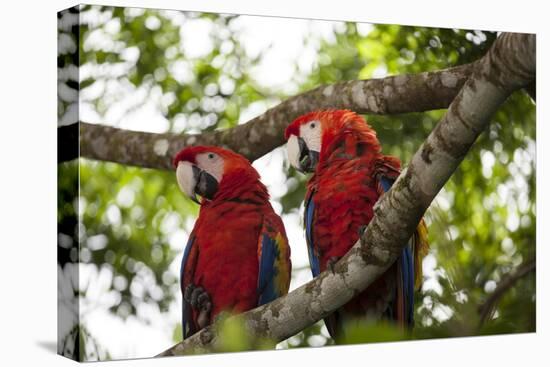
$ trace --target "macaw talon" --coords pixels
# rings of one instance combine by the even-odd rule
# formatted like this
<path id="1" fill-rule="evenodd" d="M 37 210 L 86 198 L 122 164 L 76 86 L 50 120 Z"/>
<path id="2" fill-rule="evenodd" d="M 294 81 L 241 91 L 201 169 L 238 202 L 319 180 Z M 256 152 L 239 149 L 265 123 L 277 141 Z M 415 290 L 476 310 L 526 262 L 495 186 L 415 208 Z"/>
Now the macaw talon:
<path id="1" fill-rule="evenodd" d="M 211 299 L 209 295 L 204 288 L 190 284 L 185 288 L 184 295 L 184 300 L 190 304 L 195 310 L 199 311 L 197 318 L 197 323 L 200 328 L 206 327 L 209 323 L 210 317 L 210 312 L 212 308 L 212 304 Z"/>
<path id="2" fill-rule="evenodd" d="M 194 308 L 199 309 L 204 309 L 207 303 L 211 303 L 209 294 L 202 287 L 198 286 L 198 287 L 193 284 L 189 284 L 185 289 L 183 298 L 187 302 Z"/>
<path id="3" fill-rule="evenodd" d="M 333 256 L 329 258 L 327 262 L 327 267 L 334 275 L 335 273 L 335 265 L 341 257 L 337 256 Z"/>
<path id="4" fill-rule="evenodd" d="M 191 295 L 195 287 L 193 284 L 190 284 L 185 288 L 183 298 L 185 302 L 191 303 Z"/>
<path id="5" fill-rule="evenodd" d="M 210 316 L 210 312 L 204 311 L 200 311 L 200 312 L 197 318 L 197 323 L 200 329 L 204 328 L 209 325 Z"/>
<path id="6" fill-rule="evenodd" d="M 204 292 L 200 294 L 197 299 L 197 308 L 198 308 L 205 311 L 210 311 L 212 305 L 211 303 L 210 296 L 205 292 Z"/>
<path id="7" fill-rule="evenodd" d="M 197 297 L 194 299 L 196 306 L 194 306 L 199 312 L 197 319 L 197 323 L 200 328 L 206 327 L 210 322 L 210 312 L 212 308 L 212 303 L 209 294 L 203 289 L 201 287 L 197 288 L 201 291 L 193 294 Z"/>
<path id="8" fill-rule="evenodd" d="M 209 296 L 205 291 L 199 295 L 198 300 L 198 309 L 201 309 L 197 318 L 197 322 L 200 328 L 204 328 L 209 324 L 210 318 L 210 312 L 212 308 L 212 303 Z"/>
<path id="9" fill-rule="evenodd" d="M 199 303 L 198 301 L 199 297 L 206 291 L 201 287 L 197 287 L 192 291 L 190 299 L 190 303 L 192 307 L 198 309 L 199 307 Z"/>

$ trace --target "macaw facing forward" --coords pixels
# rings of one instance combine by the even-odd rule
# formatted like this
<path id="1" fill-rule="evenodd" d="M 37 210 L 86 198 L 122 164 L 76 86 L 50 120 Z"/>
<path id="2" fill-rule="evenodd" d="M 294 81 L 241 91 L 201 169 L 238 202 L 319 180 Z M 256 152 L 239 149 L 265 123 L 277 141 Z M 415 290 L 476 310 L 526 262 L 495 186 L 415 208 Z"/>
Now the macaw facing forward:
<path id="1" fill-rule="evenodd" d="M 332 267 L 337 260 L 347 253 L 359 238 L 362 231 L 373 217 L 373 208 L 378 199 L 390 188 L 400 172 L 400 164 L 397 158 L 382 155 L 376 135 L 363 118 L 348 110 L 329 110 L 309 113 L 298 118 L 287 127 L 285 134 L 290 163 L 301 172 L 314 172 L 307 184 L 304 219 L 310 264 L 314 277 L 326 269 Z M 403 327 L 413 326 L 414 289 L 420 286 L 422 278 L 421 261 L 427 250 L 426 228 L 423 221 L 419 225 L 416 233 L 394 264 L 365 290 L 324 320 L 333 339 L 338 339 L 346 333 L 343 324 L 354 321 L 386 319 L 395 321 Z"/>
<path id="2" fill-rule="evenodd" d="M 266 187 L 260 182 L 258 173 L 245 158 L 231 151 L 212 146 L 198 146 L 184 149 L 177 154 L 174 161 L 178 183 L 182 191 L 197 203 L 196 194 L 202 196 L 200 212 L 185 249 L 181 267 L 182 315 L 183 338 L 188 337 L 211 323 L 220 312 L 240 313 L 269 302 L 287 293 L 290 281 L 290 250 L 282 221 L 272 209 Z"/>

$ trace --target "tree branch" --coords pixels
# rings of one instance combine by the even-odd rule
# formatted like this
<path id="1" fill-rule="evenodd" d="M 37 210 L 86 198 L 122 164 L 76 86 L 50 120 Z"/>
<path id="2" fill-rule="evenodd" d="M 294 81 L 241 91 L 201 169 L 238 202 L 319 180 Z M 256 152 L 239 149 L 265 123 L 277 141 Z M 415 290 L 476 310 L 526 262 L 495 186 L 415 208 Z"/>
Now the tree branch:
<path id="1" fill-rule="evenodd" d="M 495 42 L 489 51 L 476 66 L 472 74 L 452 103 L 447 112 L 415 155 L 409 165 L 401 174 L 389 192 L 382 197 L 375 207 L 375 214 L 365 232 L 353 247 L 334 267 L 334 272 L 324 272 L 313 280 L 281 298 L 235 317 L 242 319 L 252 338 L 266 338 L 276 341 L 282 341 L 325 317 L 347 302 L 367 287 L 393 263 L 412 234 L 428 206 L 465 156 L 477 137 L 487 126 L 495 111 L 513 91 L 523 87 L 533 80 L 535 73 L 535 35 L 503 33 Z M 217 324 L 215 323 L 162 353 L 163 356 L 207 351 L 218 345 Z"/>
<path id="2" fill-rule="evenodd" d="M 252 161 L 271 151 L 284 143 L 284 131 L 287 125 L 297 117 L 313 110 L 332 108 L 341 109 L 349 109 L 362 114 L 391 114 L 413 112 L 422 112 L 428 110 L 447 108 L 470 74 L 474 65 L 468 64 L 444 70 L 366 80 L 343 82 L 317 88 L 286 100 L 245 124 L 229 129 L 195 135 L 175 134 L 157 134 L 124 130 L 97 124 L 80 123 L 80 151 L 81 157 L 157 169 L 171 169 L 171 158 L 185 146 L 196 145 L 215 145 L 225 147 L 243 155 Z M 59 139 L 66 140 L 61 135 Z"/>
<path id="3" fill-rule="evenodd" d="M 495 290 L 479 308 L 480 319 L 479 324 L 479 329 L 493 313 L 494 309 L 503 295 L 516 284 L 516 282 L 532 272 L 536 271 L 536 259 L 534 258 L 521 264 L 513 273 L 509 274 L 501 280 Z"/>

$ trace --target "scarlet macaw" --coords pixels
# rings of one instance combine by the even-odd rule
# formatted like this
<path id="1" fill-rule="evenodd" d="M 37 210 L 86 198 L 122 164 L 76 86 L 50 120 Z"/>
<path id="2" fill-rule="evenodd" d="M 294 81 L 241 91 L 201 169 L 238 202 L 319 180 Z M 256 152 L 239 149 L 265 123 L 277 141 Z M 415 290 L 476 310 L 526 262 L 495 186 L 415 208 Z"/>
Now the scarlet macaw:
<path id="1" fill-rule="evenodd" d="M 397 158 L 383 155 L 375 132 L 362 117 L 348 110 L 329 110 L 309 113 L 298 118 L 287 127 L 285 134 L 290 163 L 301 172 L 314 172 L 307 184 L 304 219 L 309 258 L 313 277 L 333 266 L 355 243 L 373 216 L 373 208 L 378 199 L 390 188 L 400 172 L 400 163 Z M 347 322 L 384 319 L 393 320 L 403 327 L 413 326 L 414 289 L 420 286 L 422 279 L 421 261 L 428 248 L 426 227 L 423 221 L 419 225 L 416 233 L 393 265 L 364 291 L 355 297 L 348 303 L 325 319 L 325 323 L 332 337 L 338 339 L 344 335 L 343 323 Z"/>
<path id="2" fill-rule="evenodd" d="M 260 181 L 259 175 L 246 158 L 228 150 L 210 146 L 198 146 L 183 149 L 175 156 L 174 163 L 178 185 L 184 193 L 201 205 L 199 214 L 185 249 L 180 272 L 180 284 L 183 297 L 182 306 L 182 319 L 183 339 L 188 337 L 211 323 L 220 312 L 240 313 L 269 302 L 287 293 L 289 288 L 291 267 L 290 250 L 282 221 L 270 205 L 268 191 Z M 196 198 L 196 193 L 202 197 L 200 203 Z"/>

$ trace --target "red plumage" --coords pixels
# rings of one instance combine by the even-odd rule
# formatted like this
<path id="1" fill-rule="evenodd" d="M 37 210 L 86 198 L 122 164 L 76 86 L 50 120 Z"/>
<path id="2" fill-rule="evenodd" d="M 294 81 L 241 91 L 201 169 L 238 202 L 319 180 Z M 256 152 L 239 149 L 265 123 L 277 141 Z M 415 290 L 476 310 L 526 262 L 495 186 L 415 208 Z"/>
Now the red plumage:
<path id="1" fill-rule="evenodd" d="M 258 173 L 245 158 L 233 152 L 215 147 L 193 147 L 182 150 L 173 161 L 176 166 L 181 160 L 194 163 L 197 155 L 206 152 L 214 152 L 222 158 L 224 163 L 223 175 L 216 193 L 212 200 L 202 199 L 200 211 L 188 244 L 189 254 L 182 264 L 182 293 L 189 284 L 204 288 L 211 298 L 212 306 L 208 324 L 221 312 L 240 313 L 258 306 L 261 293 L 258 282 L 261 274 L 277 269 L 271 280 L 276 282 L 277 296 L 287 293 L 290 280 L 290 251 L 283 224 L 279 216 L 275 214 L 269 202 L 269 197 L 266 187 L 262 184 Z M 262 239 L 266 235 L 278 249 L 279 253 L 267 267 L 261 268 Z M 183 320 L 190 322 L 190 336 L 200 328 L 197 323 L 198 311 L 193 309 L 189 320 Z"/>
<path id="2" fill-rule="evenodd" d="M 373 216 L 373 207 L 384 192 L 381 186 L 381 176 L 393 180 L 399 175 L 400 166 L 399 159 L 383 155 L 375 133 L 363 118 L 350 111 L 344 110 L 329 110 L 309 113 L 296 119 L 287 129 L 285 133 L 287 139 L 292 135 L 299 136 L 300 126 L 314 120 L 321 121 L 321 149 L 317 166 L 307 185 L 306 204 L 311 198 L 315 209 L 312 221 L 312 239 L 313 253 L 319 260 L 320 271 L 325 271 L 331 262 L 345 255 L 359 238 L 361 229 L 369 223 Z M 404 326 L 405 322 L 403 305 L 399 300 L 398 281 L 396 262 L 380 277 L 364 291 L 324 321 L 333 336 L 338 334 L 344 320 L 349 318 L 370 317 L 377 319 L 391 312 L 393 319 Z"/>

